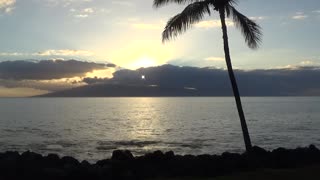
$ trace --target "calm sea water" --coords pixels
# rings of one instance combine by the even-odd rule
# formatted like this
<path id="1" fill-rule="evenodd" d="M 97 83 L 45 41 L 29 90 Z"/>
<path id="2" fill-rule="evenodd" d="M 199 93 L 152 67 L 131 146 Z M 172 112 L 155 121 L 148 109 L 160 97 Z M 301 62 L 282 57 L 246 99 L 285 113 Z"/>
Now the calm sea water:
<path id="1" fill-rule="evenodd" d="M 55 153 L 74 156 L 81 160 L 85 159 L 93 162 L 99 159 L 110 157 L 113 150 L 118 149 L 130 149 L 136 156 L 152 151 L 158 150 L 167 151 L 172 150 L 179 154 L 201 154 L 205 153 L 218 154 L 225 151 L 238 152 L 244 151 L 244 147 L 241 130 L 234 99 L 227 97 L 209 97 L 199 98 L 191 97 L 189 98 L 6 98 L 0 99 L 0 151 L 14 150 L 20 152 L 30 150 L 44 154 Z M 248 125 L 252 138 L 253 144 L 269 149 L 281 146 L 291 148 L 308 145 L 312 143 L 320 147 L 320 97 L 245 97 L 243 103 Z"/>

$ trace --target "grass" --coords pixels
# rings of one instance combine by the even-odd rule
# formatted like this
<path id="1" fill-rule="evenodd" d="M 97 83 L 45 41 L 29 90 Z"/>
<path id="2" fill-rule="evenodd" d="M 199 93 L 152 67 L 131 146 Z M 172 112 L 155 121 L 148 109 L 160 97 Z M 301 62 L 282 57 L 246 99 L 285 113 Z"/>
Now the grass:
<path id="1" fill-rule="evenodd" d="M 320 179 L 320 166 L 314 166 L 305 168 L 287 169 L 283 169 L 279 170 L 267 169 L 258 170 L 253 172 L 248 172 L 236 173 L 231 175 L 219 177 L 211 178 L 190 178 L 186 177 L 182 178 L 171 178 L 166 179 L 164 178 L 154 179 L 157 180 L 297 180 Z"/>

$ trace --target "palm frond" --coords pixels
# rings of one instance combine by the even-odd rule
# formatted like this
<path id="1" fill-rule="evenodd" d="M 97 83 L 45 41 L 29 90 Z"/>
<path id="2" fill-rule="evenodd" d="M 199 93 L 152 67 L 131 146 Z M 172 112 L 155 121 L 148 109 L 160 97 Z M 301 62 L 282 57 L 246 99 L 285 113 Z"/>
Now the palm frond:
<path id="1" fill-rule="evenodd" d="M 231 12 L 231 14 L 229 14 L 229 16 L 232 15 L 232 17 L 236 26 L 236 27 L 240 29 L 244 37 L 247 44 L 250 48 L 254 49 L 258 48 L 260 43 L 262 39 L 262 36 L 261 27 L 253 21 L 249 19 L 249 18 L 237 11 L 234 7 L 230 5 L 231 6 L 227 7 Z M 228 13 L 227 12 L 227 17 L 228 15 Z"/>
<path id="2" fill-rule="evenodd" d="M 189 5 L 179 14 L 173 17 L 168 21 L 164 31 L 163 32 L 162 36 L 163 42 L 164 42 L 173 38 L 184 32 L 192 26 L 193 24 L 198 22 L 203 19 L 204 15 L 207 14 L 211 15 L 210 6 L 210 0 L 205 0 L 203 1 L 195 2 Z"/>
<path id="3" fill-rule="evenodd" d="M 225 7 L 224 5 L 224 10 L 228 18 L 229 16 L 230 18 L 231 12 L 230 6 L 231 7 L 230 5 L 226 5 Z"/>
<path id="4" fill-rule="evenodd" d="M 181 4 L 190 3 L 197 2 L 200 0 L 154 0 L 153 5 L 156 9 L 157 8 L 160 7 L 169 3 L 174 3 Z"/>
<path id="5" fill-rule="evenodd" d="M 227 1 L 228 4 L 231 5 L 237 5 L 239 0 L 224 0 Z"/>
<path id="6" fill-rule="evenodd" d="M 211 4 L 215 7 L 213 8 L 218 11 L 219 9 L 224 8 L 230 6 L 237 5 L 238 1 L 239 0 L 211 0 Z M 227 11 L 230 9 L 224 9 Z"/>

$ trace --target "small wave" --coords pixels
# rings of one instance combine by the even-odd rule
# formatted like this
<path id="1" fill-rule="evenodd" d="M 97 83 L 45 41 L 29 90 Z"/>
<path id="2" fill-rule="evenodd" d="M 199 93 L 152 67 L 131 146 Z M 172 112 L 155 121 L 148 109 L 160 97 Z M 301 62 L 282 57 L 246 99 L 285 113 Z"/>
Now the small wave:
<path id="1" fill-rule="evenodd" d="M 288 130 L 299 131 L 305 131 L 316 130 L 314 128 L 305 126 L 294 126 L 296 127 L 292 127 L 288 128 Z"/>
<path id="2" fill-rule="evenodd" d="M 47 149 L 58 150 L 62 150 L 63 148 L 63 146 L 58 144 L 51 144 L 46 146 Z"/>
<path id="3" fill-rule="evenodd" d="M 145 141 L 134 140 L 130 141 L 100 141 L 99 140 L 98 145 L 103 146 L 113 145 L 118 146 L 129 146 L 142 147 L 146 146 L 153 145 L 161 143 L 161 141 Z"/>
<path id="4" fill-rule="evenodd" d="M 7 132 L 11 132 L 15 133 L 17 131 L 14 129 L 2 129 L 2 131 Z"/>
<path id="5" fill-rule="evenodd" d="M 135 141 L 121 141 L 115 142 L 116 145 L 125 146 L 133 146 L 142 147 L 150 145 L 152 145 L 160 143 L 160 141 L 137 141 L 133 140 Z"/>
<path id="6" fill-rule="evenodd" d="M 96 149 L 100 151 L 106 151 L 115 150 L 118 148 L 115 146 L 110 145 L 112 146 L 97 146 Z"/>
<path id="7" fill-rule="evenodd" d="M 57 141 L 54 143 L 60 145 L 64 148 L 66 148 L 74 146 L 78 146 L 80 144 L 78 143 L 69 141 L 61 140 L 59 141 Z"/>
<path id="8" fill-rule="evenodd" d="M 171 147 L 180 147 L 185 148 L 196 149 L 200 149 L 207 146 L 211 146 L 208 144 L 204 143 L 200 141 L 200 142 L 197 143 L 193 142 L 185 143 L 181 142 L 183 143 L 179 142 L 169 142 L 165 144 L 167 144 Z"/>

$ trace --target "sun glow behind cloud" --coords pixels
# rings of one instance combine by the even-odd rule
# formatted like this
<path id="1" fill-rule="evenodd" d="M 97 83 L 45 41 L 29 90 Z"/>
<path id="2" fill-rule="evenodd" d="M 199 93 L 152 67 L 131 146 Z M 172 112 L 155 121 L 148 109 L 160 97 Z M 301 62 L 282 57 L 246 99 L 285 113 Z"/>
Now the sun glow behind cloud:
<path id="1" fill-rule="evenodd" d="M 155 59 L 151 58 L 147 56 L 144 56 L 140 58 L 133 62 L 129 67 L 133 69 L 137 69 L 143 67 L 144 67 L 144 68 L 158 65 L 158 64 Z"/>
<path id="2" fill-rule="evenodd" d="M 174 47 L 175 43 L 162 44 L 160 35 L 162 31 L 158 31 L 160 32 L 153 36 L 157 38 L 151 39 L 146 39 L 141 35 L 133 37 L 131 38 L 129 34 L 122 37 L 118 37 L 118 41 L 111 46 L 107 44 L 108 45 L 100 45 L 102 46 L 97 45 L 97 49 L 96 53 L 95 53 L 98 59 L 105 59 L 109 62 L 113 63 L 120 67 L 131 69 L 136 69 L 142 67 L 156 66 L 166 64 L 170 59 L 174 58 L 176 53 L 180 52 L 180 47 Z M 142 37 L 138 39 L 134 37 Z"/>
<path id="3" fill-rule="evenodd" d="M 96 70 L 94 70 L 91 72 L 86 73 L 85 79 L 86 78 L 111 78 L 114 76 L 112 75 L 115 71 L 116 70 L 112 68 L 112 69 Z"/>

